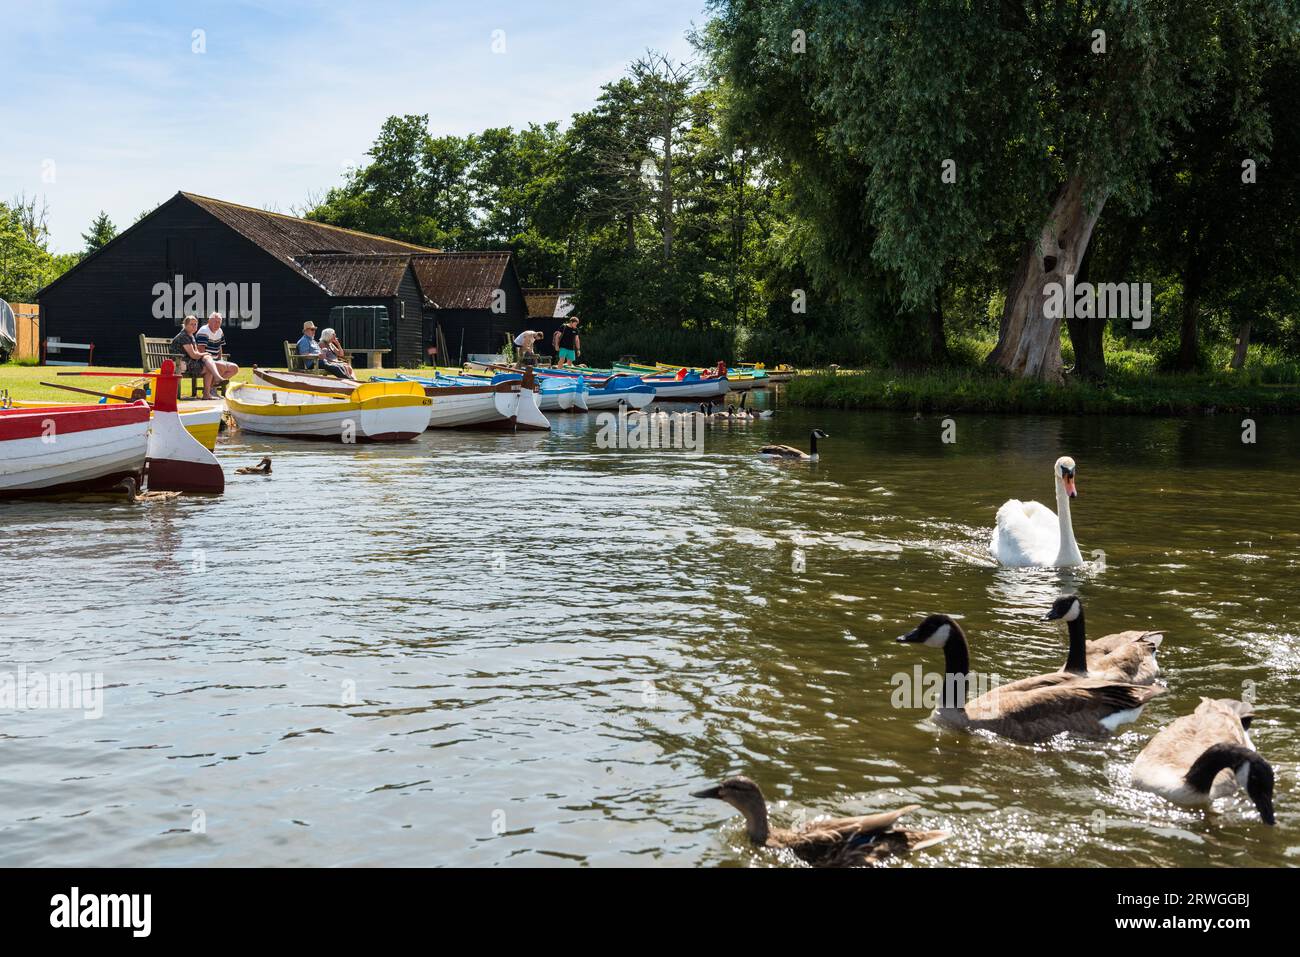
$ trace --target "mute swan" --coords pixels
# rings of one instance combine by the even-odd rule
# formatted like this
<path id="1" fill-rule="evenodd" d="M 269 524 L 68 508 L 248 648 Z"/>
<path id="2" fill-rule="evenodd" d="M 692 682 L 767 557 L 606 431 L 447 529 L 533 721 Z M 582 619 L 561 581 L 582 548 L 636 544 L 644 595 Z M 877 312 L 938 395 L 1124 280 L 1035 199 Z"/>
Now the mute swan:
<path id="1" fill-rule="evenodd" d="M 1070 456 L 1063 456 L 1057 460 L 1053 468 L 1057 507 L 1056 513 L 1036 501 L 1022 502 L 1013 499 L 1004 503 L 998 511 L 989 550 L 1001 565 L 1014 567 L 1037 566 L 1064 567 L 1080 565 L 1084 562 L 1072 529 L 1069 500 L 1077 495 L 1075 483 L 1076 464 Z"/>

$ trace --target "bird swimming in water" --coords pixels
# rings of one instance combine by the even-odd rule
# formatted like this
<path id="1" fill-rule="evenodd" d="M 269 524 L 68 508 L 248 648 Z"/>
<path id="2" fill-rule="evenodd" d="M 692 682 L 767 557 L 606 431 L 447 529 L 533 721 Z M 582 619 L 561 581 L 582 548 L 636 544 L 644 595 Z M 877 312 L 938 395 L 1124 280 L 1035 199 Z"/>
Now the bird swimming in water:
<path id="1" fill-rule="evenodd" d="M 270 475 L 272 471 L 271 457 L 263 457 L 257 466 L 250 466 L 240 467 L 235 470 L 237 474 L 248 475 Z"/>
<path id="2" fill-rule="evenodd" d="M 692 793 L 692 797 L 720 799 L 740 811 L 745 818 L 747 835 L 756 847 L 790 850 L 803 861 L 818 867 L 843 867 L 876 863 L 888 857 L 932 846 L 950 836 L 948 832 L 895 829 L 894 825 L 903 815 L 919 809 L 920 805 L 912 805 L 893 811 L 864 816 L 814 821 L 794 830 L 770 827 L 766 802 L 757 784 L 747 777 L 737 776 L 723 781 L 719 786 Z"/>

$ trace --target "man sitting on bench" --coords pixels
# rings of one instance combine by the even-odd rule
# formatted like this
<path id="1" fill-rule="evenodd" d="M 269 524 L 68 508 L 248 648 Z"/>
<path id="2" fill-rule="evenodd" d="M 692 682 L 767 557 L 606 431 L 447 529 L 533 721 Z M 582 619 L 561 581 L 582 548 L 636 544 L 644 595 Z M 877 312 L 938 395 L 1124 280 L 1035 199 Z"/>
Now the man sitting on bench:
<path id="1" fill-rule="evenodd" d="M 221 327 L 223 318 L 219 312 L 213 312 L 204 326 L 197 331 L 195 338 L 198 348 L 206 350 L 205 367 L 205 399 L 215 399 L 220 397 L 213 391 L 218 382 L 223 384 L 238 374 L 239 368 L 234 362 L 224 361 L 220 358 L 225 342 L 224 334 Z"/>
<path id="2" fill-rule="evenodd" d="M 316 328 L 315 323 L 309 320 L 303 324 L 303 335 L 298 341 L 296 347 L 297 355 L 307 357 L 319 357 L 321 353 L 320 345 L 315 339 Z M 303 364 L 303 368 L 310 370 L 315 369 L 318 363 L 317 358 L 309 358 Z"/>

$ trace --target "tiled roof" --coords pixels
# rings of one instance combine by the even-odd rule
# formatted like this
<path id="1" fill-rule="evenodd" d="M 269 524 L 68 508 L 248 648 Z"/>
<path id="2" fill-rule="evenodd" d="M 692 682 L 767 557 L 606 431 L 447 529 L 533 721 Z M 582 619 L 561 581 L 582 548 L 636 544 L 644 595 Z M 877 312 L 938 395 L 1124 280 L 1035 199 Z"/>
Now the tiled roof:
<path id="1" fill-rule="evenodd" d="M 373 253 L 433 253 L 437 250 L 387 238 L 281 214 L 239 205 L 182 191 L 181 196 L 205 210 L 264 250 L 293 267 L 303 271 L 297 260 L 306 255 L 328 253 L 368 254 Z"/>
<path id="2" fill-rule="evenodd" d="M 334 296 L 387 298 L 396 296 L 409 264 L 409 254 L 321 254 L 298 256 L 295 262 L 329 293 Z"/>
<path id="3" fill-rule="evenodd" d="M 512 255 L 507 251 L 488 252 L 462 252 L 411 255 L 411 262 L 424 295 L 438 307 L 445 309 L 491 309 L 495 290 L 503 288 Z"/>

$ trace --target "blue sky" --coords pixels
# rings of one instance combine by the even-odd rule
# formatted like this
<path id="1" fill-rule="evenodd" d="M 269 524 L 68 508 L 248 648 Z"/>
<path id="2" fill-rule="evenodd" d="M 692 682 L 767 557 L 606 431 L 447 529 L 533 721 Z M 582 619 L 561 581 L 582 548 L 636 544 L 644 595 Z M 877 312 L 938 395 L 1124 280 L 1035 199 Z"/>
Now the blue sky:
<path id="1" fill-rule="evenodd" d="M 208 3 L 61 2 L 57 0 L 0 0 L 0 36 L 4 37 L 6 69 L 0 76 L 0 198 L 37 194 L 48 199 L 53 250 L 75 251 L 95 214 L 105 209 L 120 230 L 180 189 L 283 211 L 340 182 L 344 168 L 361 163 L 384 118 L 397 113 L 428 113 L 433 131 L 462 134 L 489 127 L 559 120 L 591 106 L 601 84 L 621 75 L 629 61 L 650 47 L 688 59 L 687 30 L 706 21 L 705 0 L 525 2 L 521 0 L 322 3 L 300 1 Z M 493 52 L 494 31 L 503 31 L 505 52 Z M 206 52 L 195 53 L 195 30 L 201 30 Z"/>

